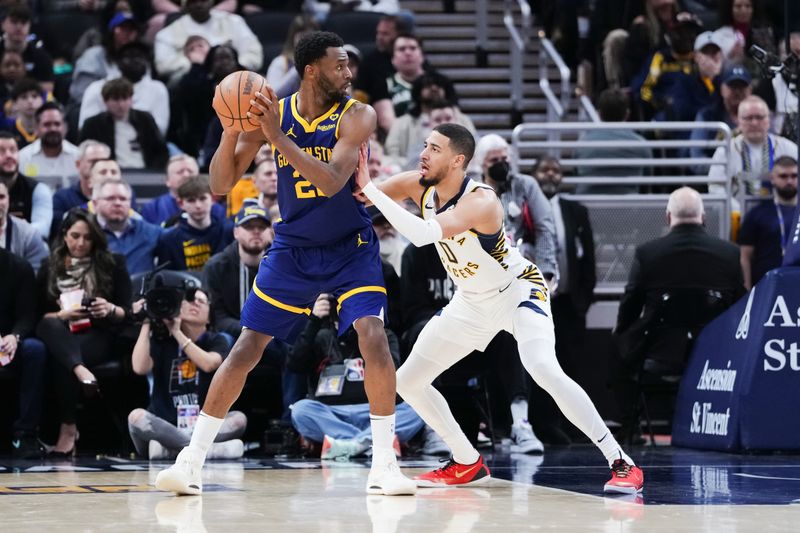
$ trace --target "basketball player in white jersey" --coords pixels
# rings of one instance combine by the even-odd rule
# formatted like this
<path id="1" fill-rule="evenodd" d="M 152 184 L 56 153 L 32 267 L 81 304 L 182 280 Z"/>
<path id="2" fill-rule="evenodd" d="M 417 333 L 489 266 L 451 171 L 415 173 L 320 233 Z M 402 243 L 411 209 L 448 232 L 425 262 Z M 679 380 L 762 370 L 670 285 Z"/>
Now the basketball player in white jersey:
<path id="1" fill-rule="evenodd" d="M 381 211 L 395 228 L 418 247 L 434 243 L 443 265 L 457 287 L 451 302 L 425 326 L 406 361 L 397 373 L 397 391 L 443 439 L 453 451 L 452 459 L 443 467 L 416 477 L 417 485 L 422 487 L 477 484 L 489 480 L 490 472 L 455 420 L 444 398 L 431 384 L 437 376 L 474 350 L 483 350 L 499 331 L 506 330 L 515 335 L 523 364 L 534 380 L 552 396 L 569 420 L 586 434 L 604 454 L 611 469 L 611 478 L 605 485 L 605 492 L 636 493 L 643 488 L 643 473 L 624 452 L 606 426 L 585 391 L 563 372 L 556 359 L 554 332 L 547 285 L 537 267 L 522 256 L 507 240 L 503 228 L 503 208 L 494 191 L 486 185 L 466 178 L 465 171 L 474 151 L 475 141 L 467 129 L 455 124 L 444 124 L 436 127 L 427 139 L 420 157 L 420 169 L 396 175 L 377 186 L 369 180 L 366 145 L 361 148 L 357 180 L 362 193 Z M 409 198 L 420 203 L 422 218 L 413 215 L 397 203 Z"/>

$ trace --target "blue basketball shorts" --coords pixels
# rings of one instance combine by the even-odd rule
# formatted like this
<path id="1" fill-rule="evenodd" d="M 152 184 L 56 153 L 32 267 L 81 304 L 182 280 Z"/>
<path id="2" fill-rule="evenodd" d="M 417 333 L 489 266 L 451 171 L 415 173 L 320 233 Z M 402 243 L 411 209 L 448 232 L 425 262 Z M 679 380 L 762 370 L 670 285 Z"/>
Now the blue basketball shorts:
<path id="1" fill-rule="evenodd" d="M 278 246 L 270 249 L 261 263 L 253 286 L 242 310 L 241 325 L 284 341 L 292 343 L 303 328 L 320 293 L 332 293 L 338 300 L 339 334 L 344 333 L 357 319 L 367 316 L 377 316 L 384 320 L 387 309 L 387 299 L 379 250 L 379 241 L 370 226 L 364 230 L 332 245 L 316 247 L 292 247 Z"/>

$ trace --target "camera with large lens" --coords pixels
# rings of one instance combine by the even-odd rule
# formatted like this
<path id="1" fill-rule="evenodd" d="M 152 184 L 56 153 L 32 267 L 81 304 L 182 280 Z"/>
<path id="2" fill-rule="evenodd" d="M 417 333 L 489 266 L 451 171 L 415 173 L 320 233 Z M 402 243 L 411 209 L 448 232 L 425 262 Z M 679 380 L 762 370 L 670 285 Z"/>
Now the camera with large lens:
<path id="1" fill-rule="evenodd" d="M 141 321 L 146 318 L 150 320 L 154 334 L 158 338 L 165 338 L 170 335 L 162 321 L 173 319 L 179 316 L 183 300 L 193 301 L 195 293 L 199 287 L 199 283 L 197 279 L 190 275 L 182 272 L 158 269 L 147 274 L 142 280 L 140 295 L 145 299 L 145 304 L 142 310 L 134 315 L 134 320 Z"/>

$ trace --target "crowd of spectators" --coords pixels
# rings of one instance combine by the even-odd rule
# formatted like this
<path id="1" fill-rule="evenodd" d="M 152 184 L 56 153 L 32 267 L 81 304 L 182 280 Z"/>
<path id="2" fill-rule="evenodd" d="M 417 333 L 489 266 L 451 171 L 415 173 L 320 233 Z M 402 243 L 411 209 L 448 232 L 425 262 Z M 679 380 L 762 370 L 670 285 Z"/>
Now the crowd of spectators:
<path id="1" fill-rule="evenodd" d="M 43 396 L 57 398 L 58 438 L 46 451 L 66 457 L 76 449 L 79 396 L 95 396 L 101 386 L 91 369 L 110 359 L 125 360 L 136 374 L 154 375 L 150 403 L 130 413 L 128 423 L 135 448 L 142 456 L 167 457 L 184 444 L 205 378 L 217 368 L 240 331 L 238 316 L 280 216 L 274 155 L 267 145 L 227 199 L 213 197 L 205 174 L 222 130 L 209 104 L 216 84 L 229 73 L 242 68 L 263 72 L 280 94 L 289 94 L 299 81 L 293 66 L 293 47 L 301 36 L 320 27 L 328 11 L 377 9 L 370 2 L 312 3 L 292 21 L 284 47 L 269 58 L 245 17 L 263 11 L 256 3 L 202 0 L 136 2 L 124 0 L 91 3 L 103 25 L 89 30 L 66 58 L 62 48 L 49 50 L 31 28 L 53 2 L 11 3 L 4 11 L 0 51 L 0 351 L 22 384 L 14 429 L 15 452 L 24 457 L 41 453 L 38 437 Z M 645 160 L 658 155 L 636 145 L 644 138 L 623 125 L 628 120 L 725 121 L 734 131 L 733 152 L 726 165 L 687 168 L 685 172 L 737 178 L 740 187 L 770 200 L 744 217 L 740 235 L 742 279 L 747 288 L 780 262 L 797 201 L 797 146 L 792 140 L 798 105 L 785 72 L 768 81 L 746 52 L 753 43 L 776 55 L 800 54 L 800 30 L 784 40 L 782 26 L 760 0 L 692 1 L 696 13 L 677 0 L 646 0 L 639 2 L 574 0 L 558 13 L 550 1 L 538 6 L 546 28 L 560 36 L 555 41 L 595 97 L 601 120 L 620 127 L 582 135 L 585 141 L 624 140 L 632 144 L 612 155 Z M 558 158 L 541 156 L 530 173 L 514 172 L 509 145 L 501 135 L 481 136 L 468 175 L 494 188 L 504 207 L 507 236 L 541 269 L 552 290 L 559 361 L 570 372 L 580 358 L 595 281 L 594 239 L 587 208 L 562 196 L 564 171 Z M 379 124 L 371 146 L 370 172 L 374 180 L 415 166 L 427 134 L 439 123 L 458 122 L 477 134 L 471 118 L 460 109 L 455 83 L 425 60 L 425 44 L 413 31 L 411 13 L 401 12 L 396 2 L 378 2 L 385 14 L 377 24 L 374 45 L 363 52 L 348 44 L 354 96 L 376 108 Z M 364 371 L 352 340 L 333 338 L 335 312 L 322 294 L 298 345 L 270 344 L 263 360 L 279 369 L 282 391 L 281 419 L 332 457 L 362 454 L 370 443 L 358 423 L 343 429 L 341 417 L 363 418 L 364 390 L 356 387 L 345 411 L 324 392 L 330 367 L 357 382 Z M 379 238 L 390 303 L 387 323 L 396 364 L 400 365 L 422 327 L 452 297 L 453 287 L 434 252 L 410 246 L 377 211 L 370 214 Z M 474 375 L 492 374 L 516 451 L 537 452 L 543 448 L 532 427 L 545 442 L 570 442 L 557 416 L 536 418 L 537 406 L 528 404 L 530 391 L 511 345 L 499 337 L 479 370 L 459 368 L 436 383 L 456 400 L 474 385 Z M 160 266 L 197 275 L 204 289 L 188 291 L 179 314 L 156 341 L 148 324 L 135 321 L 141 306 L 130 280 Z M 647 168 L 580 167 L 579 175 L 620 177 L 619 184 L 579 186 L 578 194 L 648 192 L 624 182 L 627 175 L 646 176 Z M 139 204 L 127 175 L 141 168 L 164 175 L 163 193 Z M 246 414 L 232 413 L 218 456 L 241 456 Z M 412 412 L 397 427 L 404 446 L 424 426 Z M 115 338 L 128 328 L 135 328 L 133 352 L 119 351 Z M 669 209 L 691 204 L 694 226 L 702 210 L 685 190 Z M 425 429 L 425 446 L 433 453 L 447 453 Z M 670 211 L 672 235 L 687 233 L 675 213 Z M 723 160 L 722 148 L 715 153 L 694 152 L 688 155 Z M 583 149 L 578 158 L 600 158 L 592 149 Z M 469 436 L 477 441 L 482 424 L 476 423 Z M 170 382 L 180 375 L 180 394 Z M 708 6 L 719 4 L 718 17 Z M 630 286 L 640 284 L 635 271 Z"/>

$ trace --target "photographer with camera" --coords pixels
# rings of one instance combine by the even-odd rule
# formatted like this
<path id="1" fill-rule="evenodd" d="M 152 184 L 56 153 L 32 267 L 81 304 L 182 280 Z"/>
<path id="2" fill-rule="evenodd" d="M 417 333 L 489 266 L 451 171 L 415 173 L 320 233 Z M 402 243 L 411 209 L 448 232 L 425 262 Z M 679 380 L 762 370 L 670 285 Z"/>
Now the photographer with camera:
<path id="1" fill-rule="evenodd" d="M 54 241 L 49 259 L 44 262 L 38 273 L 39 306 L 45 313 L 36 330 L 36 336 L 43 341 L 48 351 L 56 361 L 54 376 L 61 425 L 58 440 L 50 453 L 55 456 L 74 456 L 77 437 L 76 408 L 81 386 L 85 395 L 94 397 L 98 392 L 98 382 L 89 368 L 114 358 L 113 343 L 120 326 L 125 320 L 127 307 L 131 299 L 131 283 L 124 256 L 110 253 L 105 235 L 91 215 L 79 208 L 74 208 L 68 212 Z"/>
<path id="2" fill-rule="evenodd" d="M 213 373 L 219 366 L 231 348 L 225 335 L 207 330 L 209 318 L 209 297 L 203 290 L 183 285 L 177 287 L 160 285 L 156 296 L 152 290 L 132 305 L 135 316 L 145 315 L 132 355 L 132 367 L 135 373 L 145 376 L 152 371 L 153 383 L 149 406 L 145 409 L 138 408 L 129 413 L 128 422 L 130 435 L 139 455 L 153 460 L 174 457 L 180 449 L 189 444 L 191 433 Z M 243 442 L 239 438 L 245 431 L 247 420 L 243 412 L 231 411 L 227 415 L 215 443 L 209 450 L 209 458 L 235 459 L 242 457 L 244 450 Z M 168 332 L 163 336 L 154 331 L 152 326 L 153 322 L 161 322 Z"/>
<path id="3" fill-rule="evenodd" d="M 295 428 L 305 439 L 322 444 L 321 459 L 347 458 L 360 455 L 367 451 L 372 443 L 370 424 L 370 411 L 364 386 L 364 360 L 359 351 L 357 335 L 352 328 L 341 337 L 337 337 L 338 328 L 337 301 L 335 295 L 323 293 L 318 296 L 304 330 L 297 339 L 287 361 L 288 368 L 295 372 L 308 375 L 310 398 L 301 400 L 292 405 L 292 422 Z M 396 404 L 395 441 L 395 451 L 399 454 L 399 442 L 407 442 L 424 427 L 424 422 L 407 403 Z M 390 350 L 395 366 L 400 363 L 400 350 L 398 338 L 391 330 L 385 328 Z"/>

